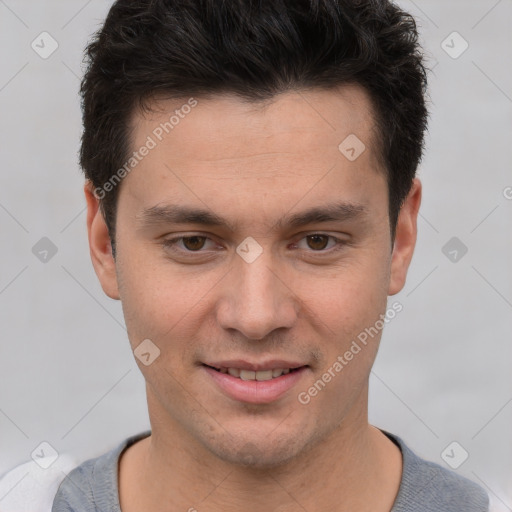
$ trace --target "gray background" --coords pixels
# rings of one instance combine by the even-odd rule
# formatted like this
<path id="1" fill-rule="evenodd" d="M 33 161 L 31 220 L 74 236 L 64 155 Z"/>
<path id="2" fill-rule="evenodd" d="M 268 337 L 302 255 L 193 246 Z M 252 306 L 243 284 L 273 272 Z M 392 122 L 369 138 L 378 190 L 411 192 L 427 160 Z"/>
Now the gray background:
<path id="1" fill-rule="evenodd" d="M 416 16 L 431 68 L 431 116 L 426 155 L 419 171 L 425 190 L 420 214 L 418 244 L 405 289 L 388 302 L 400 301 L 405 309 L 386 327 L 371 381 L 370 422 L 398 434 L 420 455 L 447 466 L 440 454 L 455 440 L 470 456 L 456 471 L 486 486 L 496 503 L 495 510 L 512 511 L 512 340 L 512 187 L 511 157 L 512 77 L 510 70 L 512 47 L 512 1 L 405 1 L 400 4 Z M 0 475 L 22 462 L 30 461 L 30 454 L 43 440 L 80 461 L 105 452 L 127 436 L 149 428 L 143 380 L 129 348 L 120 304 L 104 296 L 90 263 L 85 224 L 85 203 L 77 157 L 81 125 L 78 93 L 82 53 L 89 35 L 98 28 L 111 3 L 103 0 L 44 1 L 0 0 L 0 146 L 1 150 L 0 201 L 1 266 L 0 273 L 1 356 L 0 361 Z M 43 30 L 49 32 L 60 46 L 45 60 L 30 47 Z M 43 237 L 48 237 L 59 251 L 45 263 L 34 255 L 31 248 Z M 450 261 L 452 248 L 441 250 L 452 237 L 458 237 L 458 261 Z M 455 31 L 470 45 L 465 52 L 453 59 L 464 44 Z M 456 459 L 462 453 L 458 447 L 450 455 Z M 460 244 L 466 245 L 468 252 L 461 257 Z"/>

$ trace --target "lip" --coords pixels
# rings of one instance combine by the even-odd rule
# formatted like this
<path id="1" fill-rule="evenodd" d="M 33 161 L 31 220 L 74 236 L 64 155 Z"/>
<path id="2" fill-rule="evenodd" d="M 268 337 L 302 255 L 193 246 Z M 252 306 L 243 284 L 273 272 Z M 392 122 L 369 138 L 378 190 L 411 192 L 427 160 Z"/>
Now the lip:
<path id="1" fill-rule="evenodd" d="M 244 360 L 239 359 L 235 360 L 228 360 L 213 362 L 206 362 L 203 364 L 220 369 L 221 368 L 235 368 L 254 371 L 260 371 L 274 369 L 288 369 L 299 368 L 306 365 L 303 363 L 295 361 L 289 361 L 277 359 L 270 360 L 258 363 L 251 363 Z"/>
<path id="2" fill-rule="evenodd" d="M 309 367 L 304 365 L 295 366 L 297 369 L 285 375 L 265 381 L 246 381 L 218 371 L 208 366 L 216 366 L 218 363 L 207 366 L 205 365 L 201 366 L 215 384 L 221 391 L 226 396 L 236 401 L 254 404 L 267 404 L 276 401 L 294 387 L 309 369 Z M 239 366 L 240 362 L 229 361 L 229 366 L 225 367 L 246 369 L 255 371 L 255 365 L 249 366 Z M 290 368 L 294 366 L 279 366 L 279 364 L 272 368 Z M 259 364 L 260 369 L 265 369 L 260 366 Z M 273 365 L 276 361 L 271 362 Z"/>

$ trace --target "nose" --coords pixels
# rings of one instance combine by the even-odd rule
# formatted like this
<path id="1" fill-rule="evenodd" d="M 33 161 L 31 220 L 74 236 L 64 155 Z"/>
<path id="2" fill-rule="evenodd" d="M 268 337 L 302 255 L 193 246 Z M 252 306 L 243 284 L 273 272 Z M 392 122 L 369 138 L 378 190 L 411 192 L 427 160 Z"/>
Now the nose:
<path id="1" fill-rule="evenodd" d="M 254 261 L 249 263 L 240 258 L 234 261 L 232 269 L 223 281 L 222 297 L 219 301 L 217 309 L 217 320 L 222 328 L 229 330 L 235 329 L 248 339 L 255 340 L 260 340 L 268 336 L 274 329 L 291 328 L 297 320 L 300 304 L 293 291 L 293 284 L 290 280 L 290 269 L 284 269 L 282 265 L 276 265 L 269 251 L 265 251 Z"/>

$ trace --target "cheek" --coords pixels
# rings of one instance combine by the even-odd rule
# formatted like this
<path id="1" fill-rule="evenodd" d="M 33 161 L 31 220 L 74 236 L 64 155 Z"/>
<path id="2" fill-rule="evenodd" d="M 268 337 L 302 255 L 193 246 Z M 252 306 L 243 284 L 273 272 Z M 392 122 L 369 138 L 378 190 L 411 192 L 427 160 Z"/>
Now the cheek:
<path id="1" fill-rule="evenodd" d="M 315 400 L 317 405 L 322 407 L 330 401 L 345 407 L 355 399 L 357 394 L 365 385 L 377 352 L 384 324 L 380 315 L 385 314 L 387 301 L 387 271 L 386 262 L 377 260 L 369 255 L 360 254 L 357 261 L 338 271 L 331 279 L 322 281 L 322 285 L 308 301 L 311 308 L 310 318 L 315 319 L 322 358 L 321 364 L 315 373 L 313 387 L 305 391 L 311 400 Z M 340 418 L 341 411 L 331 413 Z"/>
<path id="2" fill-rule="evenodd" d="M 176 313 L 176 309 L 182 307 L 182 302 L 176 300 L 177 295 L 182 293 L 184 289 L 173 279 L 172 266 L 163 265 L 155 260 L 154 250 L 141 244 L 134 240 L 118 240 L 119 249 L 117 265 L 118 271 L 118 280 L 121 298 L 125 315 L 132 328 L 141 323 L 141 327 L 147 324 L 148 328 L 155 325 L 155 320 L 164 319 L 170 320 Z"/>
<path id="3" fill-rule="evenodd" d="M 344 418 L 350 408 L 367 388 L 368 377 L 376 356 L 384 324 L 381 315 L 385 314 L 387 297 L 383 284 L 376 285 L 377 274 L 367 285 L 353 273 L 350 277 L 338 280 L 313 299 L 314 308 L 311 312 L 311 318 L 315 317 L 317 322 L 317 332 L 319 347 L 322 353 L 322 361 L 307 386 L 300 390 L 302 394 L 296 397 L 300 403 L 320 412 L 327 424 L 336 425 Z"/>
<path id="4" fill-rule="evenodd" d="M 203 313 L 206 302 L 205 293 L 212 288 L 219 279 L 214 272 L 202 273 L 180 272 L 179 267 L 163 260 L 156 263 L 153 250 L 139 256 L 132 251 L 127 258 L 127 252 L 120 250 L 118 265 L 118 282 L 129 340 L 133 351 L 144 339 L 150 339 L 160 350 L 159 360 L 172 368 L 177 368 L 191 355 L 200 325 L 199 318 Z M 143 373 L 146 367 L 141 367 Z"/>
<path id="5" fill-rule="evenodd" d="M 318 317 L 326 326 L 333 336 L 341 335 L 339 339 L 346 340 L 348 335 L 354 336 L 363 329 L 373 324 L 386 307 L 389 270 L 386 261 L 374 259 L 370 254 L 360 254 L 351 261 L 346 261 L 328 276 L 317 283 L 314 288 L 309 285 L 309 290 L 303 289 L 303 296 L 308 291 L 307 299 L 308 303 Z"/>

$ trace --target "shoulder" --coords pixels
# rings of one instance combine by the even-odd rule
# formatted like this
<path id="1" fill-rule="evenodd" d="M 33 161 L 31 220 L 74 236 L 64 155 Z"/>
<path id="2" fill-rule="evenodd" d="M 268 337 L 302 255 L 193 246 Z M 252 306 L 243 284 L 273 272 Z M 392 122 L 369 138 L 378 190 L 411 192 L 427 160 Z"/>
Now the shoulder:
<path id="1" fill-rule="evenodd" d="M 110 451 L 100 456 L 87 460 L 69 472 L 62 481 L 54 498 L 52 512 L 72 512 L 76 510 L 82 512 L 94 512 L 101 510 L 116 511 L 120 510 L 119 505 L 117 472 L 119 457 L 124 449 L 138 440 L 148 436 L 151 432 L 145 432 L 127 438 Z"/>
<path id="2" fill-rule="evenodd" d="M 438 464 L 422 459 L 409 449 L 401 438 L 391 434 L 385 433 L 401 448 L 403 459 L 403 471 L 401 484 L 392 512 L 440 512 L 489 512 L 489 497 L 482 487 L 476 483 Z"/>

